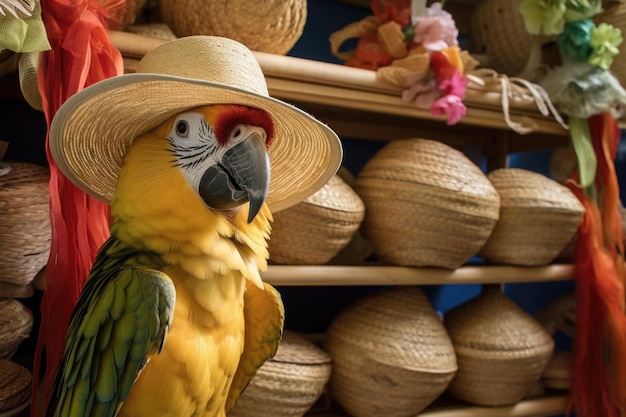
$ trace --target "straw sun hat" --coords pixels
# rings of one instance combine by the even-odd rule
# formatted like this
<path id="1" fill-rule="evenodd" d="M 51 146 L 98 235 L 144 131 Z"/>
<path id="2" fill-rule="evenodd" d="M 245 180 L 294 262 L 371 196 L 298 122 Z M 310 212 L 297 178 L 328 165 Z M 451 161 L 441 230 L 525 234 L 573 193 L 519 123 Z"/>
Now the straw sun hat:
<path id="1" fill-rule="evenodd" d="M 57 164 L 66 176 L 87 193 L 106 202 L 112 199 L 125 153 L 134 139 L 156 127 L 172 116 L 198 106 L 221 103 L 240 104 L 263 109 L 269 112 L 275 123 L 275 138 L 269 150 L 272 172 L 272 176 L 267 203 L 274 212 L 293 205 L 309 196 L 325 185 L 338 169 L 342 158 L 342 149 L 338 137 L 331 129 L 304 112 L 284 102 L 270 97 L 261 68 L 249 49 L 239 42 L 227 38 L 208 36 L 191 36 L 171 41 L 148 52 L 138 64 L 137 73 L 121 75 L 104 80 L 82 90 L 68 99 L 57 112 L 50 129 L 50 150 Z"/>

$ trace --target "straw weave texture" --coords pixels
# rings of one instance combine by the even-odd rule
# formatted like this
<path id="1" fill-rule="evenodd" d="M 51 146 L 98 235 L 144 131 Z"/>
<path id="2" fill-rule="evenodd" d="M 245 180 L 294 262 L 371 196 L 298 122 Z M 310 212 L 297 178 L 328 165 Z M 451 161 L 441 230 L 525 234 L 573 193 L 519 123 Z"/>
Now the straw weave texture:
<path id="1" fill-rule="evenodd" d="M 324 264 L 329 261 L 348 245 L 361 224 L 365 213 L 365 207 L 359 196 L 336 174 L 324 187 L 308 198 L 294 206 L 275 214 L 269 246 L 270 258 L 273 262 L 284 264 Z"/>
<path id="2" fill-rule="evenodd" d="M 502 406 L 515 403 L 522 399 L 533 385 L 538 381 L 554 349 L 554 342 L 551 335 L 535 319 L 520 308 L 498 289 L 487 290 L 477 297 L 449 311 L 445 316 L 444 323 L 454 345 L 458 363 L 458 371 L 450 385 L 449 390 L 457 398 L 475 404 L 490 406 Z"/>
<path id="3" fill-rule="evenodd" d="M 0 175 L 0 251 L 3 255 L 0 259 L 0 281 L 18 285 L 25 285 L 31 282 L 34 277 L 46 264 L 50 248 L 50 240 L 49 197 L 48 189 L 49 173 L 47 169 L 33 164 L 18 162 L 12 162 L 7 164 L 10 169 L 5 175 Z"/>
<path id="4" fill-rule="evenodd" d="M 576 294 L 572 292 L 559 297 L 535 314 L 535 319 L 545 328 L 547 332 L 553 335 L 558 332 L 562 335 L 569 336 L 571 341 L 575 337 L 576 325 Z M 542 374 L 541 381 L 546 388 L 557 389 L 569 389 L 571 381 L 571 359 L 570 352 L 559 350 L 555 350 Z"/>
<path id="5" fill-rule="evenodd" d="M 500 218 L 492 234 L 480 252 L 481 256 L 494 263 L 530 266 L 538 266 L 550 263 L 561 254 L 576 233 L 584 212 L 583 206 L 568 188 L 538 173 L 518 168 L 504 168 L 490 172 L 487 176 L 499 193 L 501 203 Z"/>
<path id="6" fill-rule="evenodd" d="M 33 317 L 20 302 L 14 299 L 0 299 L 0 359 L 8 359 L 12 358 L 21 343 L 28 338 L 33 326 Z"/>
<path id="7" fill-rule="evenodd" d="M 284 55 L 289 51 L 301 36 L 307 16 L 307 5 L 306 0 L 270 0 L 261 2 L 248 0 L 160 0 L 159 4 L 162 17 L 178 37 L 194 35 L 210 35 L 227 37 L 239 41 L 249 48 L 254 50 Z"/>
<path id="8" fill-rule="evenodd" d="M 356 302 L 340 313 L 331 324 L 328 331 L 327 348 L 333 360 L 333 372 L 329 386 L 331 394 L 350 415 L 356 417 L 395 417 L 415 415 L 425 408 L 445 390 L 457 369 L 453 346 L 439 318 L 421 290 L 416 287 L 395 287 L 367 296 Z"/>
<path id="9" fill-rule="evenodd" d="M 411 266 L 433 266 L 453 269 L 460 266 L 481 249 L 495 226 L 499 215 L 499 196 L 480 168 L 459 151 L 439 142 L 426 139 L 409 139 L 390 142 L 369 160 L 358 176 L 355 189 L 365 203 L 366 212 L 362 230 L 364 235 L 372 244 L 377 255 L 386 260 L 396 264 Z"/>
<path id="10" fill-rule="evenodd" d="M 323 351 L 311 342 L 296 334 L 286 331 L 275 356 L 264 364 L 258 371 L 229 414 L 230 417 L 253 417 L 264 415 L 275 417 L 302 417 L 321 395 L 331 374 L 331 363 L 329 355 Z"/>
<path id="11" fill-rule="evenodd" d="M 0 362 L 0 412 L 10 410 L 19 406 L 28 401 L 30 397 L 31 375 L 27 368 L 8 360 L 2 359 Z"/>
<path id="12" fill-rule="evenodd" d="M 472 41 L 476 50 L 486 55 L 488 59 L 487 66 L 501 73 L 509 75 L 516 75 L 523 70 L 530 54 L 532 39 L 525 27 L 523 17 L 519 10 L 522 0 L 483 0 L 477 5 L 472 16 L 471 27 Z"/>
<path id="13" fill-rule="evenodd" d="M 556 350 L 553 354 L 545 368 L 541 378 L 544 387 L 552 389 L 567 390 L 571 387 L 571 365 L 572 361 L 571 356 L 571 352 L 559 350 Z"/>

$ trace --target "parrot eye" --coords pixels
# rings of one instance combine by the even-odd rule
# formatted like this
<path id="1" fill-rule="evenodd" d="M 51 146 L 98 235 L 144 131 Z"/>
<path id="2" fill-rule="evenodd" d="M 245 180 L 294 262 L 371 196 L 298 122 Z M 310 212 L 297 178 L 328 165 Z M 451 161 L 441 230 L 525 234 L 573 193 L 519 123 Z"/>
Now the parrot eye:
<path id="1" fill-rule="evenodd" d="M 182 120 L 177 122 L 176 127 L 176 132 L 179 136 L 183 137 L 187 137 L 189 133 L 189 126 L 187 122 L 187 121 Z"/>

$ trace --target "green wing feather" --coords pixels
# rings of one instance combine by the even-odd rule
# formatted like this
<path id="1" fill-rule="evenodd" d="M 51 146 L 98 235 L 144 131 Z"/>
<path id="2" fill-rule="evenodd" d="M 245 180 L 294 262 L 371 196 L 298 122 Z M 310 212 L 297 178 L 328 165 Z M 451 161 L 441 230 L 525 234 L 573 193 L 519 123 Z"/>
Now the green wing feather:
<path id="1" fill-rule="evenodd" d="M 151 356 L 160 352 L 171 324 L 175 298 L 175 289 L 169 277 L 158 269 L 162 264 L 157 256 L 124 247 L 113 235 L 100 250 L 88 279 L 82 291 L 70 323 L 64 357 L 56 375 L 51 403 L 47 413 L 47 417 L 113 417 L 129 394 L 136 378 Z"/>
<path id="2" fill-rule="evenodd" d="M 266 360 L 274 356 L 281 340 L 284 322 L 284 307 L 280 295 L 277 290 L 265 282 L 263 290 L 248 280 L 244 301 L 245 335 L 244 350 L 228 394 L 225 408 L 228 413 L 256 373 Z"/>

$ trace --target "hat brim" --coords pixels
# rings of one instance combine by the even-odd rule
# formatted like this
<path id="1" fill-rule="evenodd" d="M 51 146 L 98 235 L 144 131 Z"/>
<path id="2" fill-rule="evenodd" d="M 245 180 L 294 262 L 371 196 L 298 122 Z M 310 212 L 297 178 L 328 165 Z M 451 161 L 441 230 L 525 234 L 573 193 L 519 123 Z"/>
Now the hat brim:
<path id="1" fill-rule="evenodd" d="M 134 139 L 151 130 L 178 113 L 204 105 L 224 103 L 240 104 L 267 110 L 273 118 L 275 126 L 275 138 L 269 150 L 272 174 L 267 203 L 272 211 L 276 212 L 296 204 L 314 193 L 326 184 L 339 168 L 342 158 L 342 147 L 339 139 L 332 129 L 296 107 L 274 98 L 260 95 L 222 84 L 167 75 L 146 73 L 123 74 L 101 81 L 74 94 L 58 110 L 51 125 L 49 144 L 51 153 L 57 165 L 66 177 L 88 194 L 109 204 L 114 194 L 118 177 L 127 150 Z"/>

